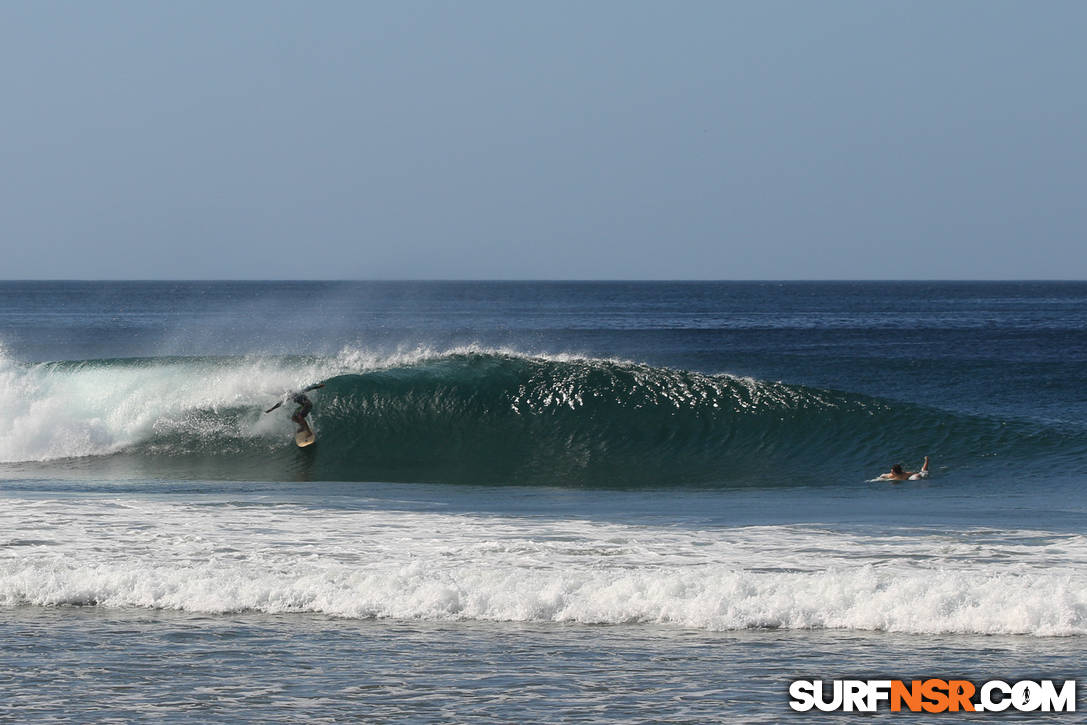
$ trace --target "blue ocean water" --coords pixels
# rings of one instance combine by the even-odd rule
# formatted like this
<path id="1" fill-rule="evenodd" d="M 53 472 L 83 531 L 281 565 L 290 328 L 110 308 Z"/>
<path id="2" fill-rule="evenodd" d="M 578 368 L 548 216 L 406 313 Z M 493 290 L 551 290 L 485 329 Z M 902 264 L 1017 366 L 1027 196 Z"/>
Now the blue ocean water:
<path id="1" fill-rule="evenodd" d="M 454 721 L 776 721 L 788 715 L 787 686 L 793 677 L 1080 677 L 1087 634 L 1087 494 L 1087 283 L 552 283 L 0 282 L 0 400 L 13 426 L 0 442 L 0 678 L 6 715 L 54 718 Z M 311 417 L 319 442 L 311 450 L 294 447 L 288 408 L 262 413 L 288 391 L 319 382 Z M 929 479 L 898 483 L 872 481 L 897 461 L 914 470 L 926 454 L 933 460 Z"/>

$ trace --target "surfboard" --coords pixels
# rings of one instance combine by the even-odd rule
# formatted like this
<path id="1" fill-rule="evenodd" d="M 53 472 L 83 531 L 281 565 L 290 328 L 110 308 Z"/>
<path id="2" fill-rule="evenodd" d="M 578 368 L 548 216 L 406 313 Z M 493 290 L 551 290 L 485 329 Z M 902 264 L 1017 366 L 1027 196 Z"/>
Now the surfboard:
<path id="1" fill-rule="evenodd" d="M 295 441 L 298 447 L 300 448 L 312 445 L 315 441 L 315 436 L 313 432 L 304 430 L 302 431 L 298 431 L 295 436 Z"/>

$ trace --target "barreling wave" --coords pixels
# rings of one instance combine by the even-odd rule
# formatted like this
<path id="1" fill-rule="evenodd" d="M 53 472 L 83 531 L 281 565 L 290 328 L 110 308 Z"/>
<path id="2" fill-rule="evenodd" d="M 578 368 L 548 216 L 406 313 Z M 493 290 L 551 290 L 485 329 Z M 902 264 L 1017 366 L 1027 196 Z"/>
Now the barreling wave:
<path id="1" fill-rule="evenodd" d="M 159 358 L 48 363 L 26 366 L 0 360 L 0 402 L 16 419 L 13 433 L 0 441 L 0 462 L 57 461 L 119 473 L 217 479 L 287 479 L 627 486 L 774 483 L 823 480 L 841 470 L 870 471 L 901 454 L 928 455 L 967 468 L 998 456 L 1000 465 L 1046 459 L 1051 465 L 1084 461 L 1087 436 L 1024 422 L 1005 422 L 853 394 L 725 375 L 710 375 L 623 361 L 567 356 L 530 356 L 508 351 L 469 348 L 437 353 L 428 350 L 382 357 L 349 350 L 334 358 Z M 326 387 L 312 394 L 318 446 L 300 451 L 291 442 L 288 414 L 261 414 L 284 391 L 322 380 Z"/>

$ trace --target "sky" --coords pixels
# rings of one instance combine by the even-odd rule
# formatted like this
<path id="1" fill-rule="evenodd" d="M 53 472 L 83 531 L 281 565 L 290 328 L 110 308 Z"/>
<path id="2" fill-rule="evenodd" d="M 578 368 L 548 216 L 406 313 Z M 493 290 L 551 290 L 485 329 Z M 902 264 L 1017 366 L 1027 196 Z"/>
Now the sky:
<path id="1" fill-rule="evenodd" d="M 8 0 L 0 9 L 0 279 L 1087 279 L 1087 42 L 1087 2 L 1034 3 L 985 0 L 775 2 L 503 1 L 112 1 Z"/>

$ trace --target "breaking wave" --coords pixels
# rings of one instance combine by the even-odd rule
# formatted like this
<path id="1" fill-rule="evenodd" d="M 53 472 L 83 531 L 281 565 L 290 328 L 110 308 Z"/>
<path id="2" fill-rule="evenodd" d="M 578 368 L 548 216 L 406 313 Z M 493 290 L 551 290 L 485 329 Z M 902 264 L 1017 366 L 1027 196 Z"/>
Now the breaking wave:
<path id="1" fill-rule="evenodd" d="M 244 480 L 368 480 L 580 486 L 711 485 L 819 480 L 835 470 L 877 471 L 896 456 L 929 454 L 946 465 L 980 466 L 996 456 L 1001 464 L 1047 461 L 1051 466 L 1083 461 L 1087 436 L 1022 421 L 1003 421 L 848 393 L 732 376 L 655 367 L 634 362 L 580 357 L 527 355 L 507 350 L 464 348 L 441 352 L 419 350 L 387 356 L 349 349 L 331 358 L 153 358 L 20 364 L 0 357 L 0 403 L 15 425 L 0 441 L 0 464 L 25 466 L 44 463 L 121 474 Z M 326 387 L 311 394 L 318 445 L 301 451 L 292 444 L 289 412 L 263 413 L 283 392 L 323 381 Z"/>

